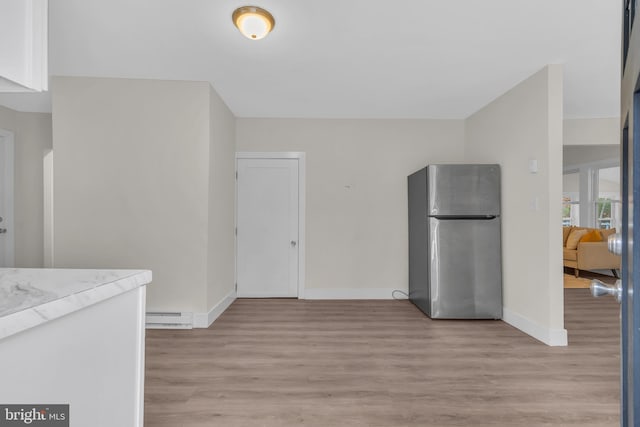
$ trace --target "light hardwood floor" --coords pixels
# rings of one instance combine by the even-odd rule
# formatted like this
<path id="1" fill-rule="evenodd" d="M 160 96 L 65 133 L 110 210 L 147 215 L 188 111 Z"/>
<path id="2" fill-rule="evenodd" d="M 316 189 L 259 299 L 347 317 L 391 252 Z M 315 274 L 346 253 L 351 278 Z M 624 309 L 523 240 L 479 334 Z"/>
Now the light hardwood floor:
<path id="1" fill-rule="evenodd" d="M 145 395 L 145 426 L 167 427 L 222 426 L 279 426 L 581 426 L 618 426 L 619 378 L 618 306 L 612 298 L 597 300 L 590 297 L 587 289 L 566 289 L 566 326 L 571 344 L 567 347 L 548 347 L 500 321 L 431 321 L 407 301 L 302 301 L 290 299 L 238 299 L 210 328 L 186 331 L 148 330 Z"/>
<path id="2" fill-rule="evenodd" d="M 564 288 L 589 288 L 591 283 L 592 279 L 597 279 L 605 283 L 610 285 L 614 285 L 617 279 L 610 275 L 605 275 L 590 271 L 580 271 L 580 277 L 576 278 L 573 269 L 565 268 L 564 273 Z"/>

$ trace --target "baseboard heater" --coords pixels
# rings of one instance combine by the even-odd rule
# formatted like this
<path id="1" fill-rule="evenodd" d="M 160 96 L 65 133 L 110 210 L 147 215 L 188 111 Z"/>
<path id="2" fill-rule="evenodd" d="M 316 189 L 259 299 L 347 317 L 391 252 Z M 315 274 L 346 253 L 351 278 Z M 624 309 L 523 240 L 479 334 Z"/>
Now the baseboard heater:
<path id="1" fill-rule="evenodd" d="M 146 312 L 146 328 L 151 329 L 193 329 L 193 313 L 187 312 L 186 313 L 180 312 Z"/>

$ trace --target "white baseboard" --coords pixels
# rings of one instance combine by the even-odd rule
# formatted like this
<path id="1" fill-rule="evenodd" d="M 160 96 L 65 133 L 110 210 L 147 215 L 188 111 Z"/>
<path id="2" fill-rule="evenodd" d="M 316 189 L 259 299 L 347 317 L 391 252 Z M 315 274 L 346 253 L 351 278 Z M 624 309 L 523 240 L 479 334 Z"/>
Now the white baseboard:
<path id="1" fill-rule="evenodd" d="M 193 328 L 207 328 L 236 300 L 236 294 L 235 290 L 230 292 L 220 301 L 206 313 L 194 313 L 193 318 Z"/>
<path id="2" fill-rule="evenodd" d="M 325 299 L 330 300 L 334 299 L 338 300 L 343 299 L 393 299 L 392 292 L 396 289 L 390 288 L 352 288 L 346 289 L 340 288 L 328 289 L 314 289 L 306 288 L 304 291 L 304 299 L 314 300 L 312 299 Z M 406 297 L 400 293 L 396 293 L 396 297 L 399 299 L 406 299 Z M 407 293 L 403 289 L 402 292 Z"/>
<path id="3" fill-rule="evenodd" d="M 146 329 L 179 329 L 208 328 L 235 300 L 237 296 L 234 289 L 212 308 L 207 313 L 177 312 L 150 312 L 146 313 Z"/>
<path id="4" fill-rule="evenodd" d="M 503 316 L 502 320 L 505 322 L 538 340 L 550 346 L 567 346 L 568 344 L 567 329 L 550 329 L 540 325 L 532 320 L 525 317 L 506 308 L 503 308 Z"/>

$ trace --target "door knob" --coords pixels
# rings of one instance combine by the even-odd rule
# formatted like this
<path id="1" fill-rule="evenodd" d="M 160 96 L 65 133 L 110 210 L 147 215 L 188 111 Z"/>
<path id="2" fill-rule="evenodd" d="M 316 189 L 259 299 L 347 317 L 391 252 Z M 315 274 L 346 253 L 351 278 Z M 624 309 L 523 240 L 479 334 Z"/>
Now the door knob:
<path id="1" fill-rule="evenodd" d="M 7 233 L 7 229 L 5 228 L 0 228 L 0 234 L 4 234 Z"/>
<path id="2" fill-rule="evenodd" d="M 619 232 L 614 234 L 610 235 L 607 240 L 608 244 L 608 250 L 612 253 L 618 255 L 622 255 L 622 236 Z"/>
<path id="3" fill-rule="evenodd" d="M 297 243 L 297 242 L 293 240 L 290 242 L 292 247 L 296 247 Z"/>
<path id="4" fill-rule="evenodd" d="M 620 303 L 622 296 L 622 290 L 621 281 L 617 280 L 614 286 L 607 285 L 599 280 L 595 279 L 591 281 L 590 287 L 591 293 L 593 297 L 600 297 L 605 295 L 609 295 L 614 296 L 617 302 Z"/>

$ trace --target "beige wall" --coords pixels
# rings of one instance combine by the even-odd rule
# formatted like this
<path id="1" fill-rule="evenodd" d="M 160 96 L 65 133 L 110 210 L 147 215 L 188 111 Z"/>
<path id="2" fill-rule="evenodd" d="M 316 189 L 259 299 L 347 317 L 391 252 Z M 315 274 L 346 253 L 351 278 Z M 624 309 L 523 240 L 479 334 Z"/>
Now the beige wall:
<path id="1" fill-rule="evenodd" d="M 207 279 L 210 103 L 209 83 L 143 80 L 55 77 L 52 82 L 54 169 L 54 263 L 56 267 L 152 269 L 154 277 L 147 294 L 147 311 L 174 311 L 207 312 Z"/>
<path id="2" fill-rule="evenodd" d="M 612 118 L 571 119 L 564 120 L 563 127 L 563 145 L 620 145 L 620 117 Z"/>
<path id="3" fill-rule="evenodd" d="M 15 247 L 15 267 L 30 267 L 34 268 L 43 266 L 43 158 L 46 151 L 52 148 L 51 114 L 19 112 L 0 106 L 0 128 L 14 132 L 15 157 L 14 170 L 15 179 L 14 184 Z"/>
<path id="4" fill-rule="evenodd" d="M 0 105 L 0 125 L 2 125 L 3 129 L 14 130 L 16 126 L 15 122 L 16 118 L 17 111 L 8 108 Z"/>
<path id="5" fill-rule="evenodd" d="M 237 152 L 276 152 L 297 151 L 306 153 L 306 278 L 305 297 L 369 297 L 390 298 L 392 289 L 407 290 L 408 277 L 407 252 L 407 175 L 431 163 L 463 160 L 464 122 L 460 120 L 343 120 L 305 119 L 237 119 Z"/>
<path id="6" fill-rule="evenodd" d="M 563 148 L 563 167 L 569 169 L 587 164 L 607 162 L 620 163 L 620 145 L 565 145 Z"/>
<path id="7" fill-rule="evenodd" d="M 236 119 L 207 83 L 115 79 L 55 78 L 53 84 L 55 171 L 55 266 L 151 268 L 154 272 L 154 284 L 149 288 L 148 307 L 150 311 L 188 311 L 205 313 L 234 291 L 234 151 L 301 151 L 306 153 L 306 297 L 389 297 L 392 289 L 407 290 L 407 244 L 406 175 L 432 162 L 498 162 L 503 165 L 505 313 L 506 320 L 546 342 L 557 343 L 563 339 L 561 258 L 559 245 L 553 245 L 560 228 L 560 184 L 562 151 L 561 72 L 556 65 L 541 71 L 466 120 Z M 541 169 L 534 175 L 527 172 L 528 161 L 537 158 Z"/>
<path id="8" fill-rule="evenodd" d="M 210 144 L 209 203 L 208 207 L 209 223 L 208 248 L 208 285 L 207 300 L 209 309 L 214 307 L 235 290 L 235 237 L 234 233 L 235 219 L 235 117 L 215 91 L 210 89 Z"/>
<path id="9" fill-rule="evenodd" d="M 208 83 L 143 80 L 55 77 L 53 82 L 54 152 L 54 262 L 56 267 L 113 268 L 141 268 L 153 270 L 154 280 L 147 293 L 147 311 L 194 312 L 195 326 L 208 326 L 213 311 L 234 298 L 235 146 L 235 117 Z"/>
<path id="10" fill-rule="evenodd" d="M 562 68 L 554 64 L 545 68 L 509 91 L 467 119 L 466 130 L 465 157 L 470 162 L 497 162 L 502 166 L 503 278 L 505 320 L 546 343 L 554 345 L 567 344 L 563 316 L 562 253 L 558 243 L 561 230 L 562 123 Z M 539 169 L 536 174 L 529 173 L 529 162 L 532 158 L 537 160 Z"/>

